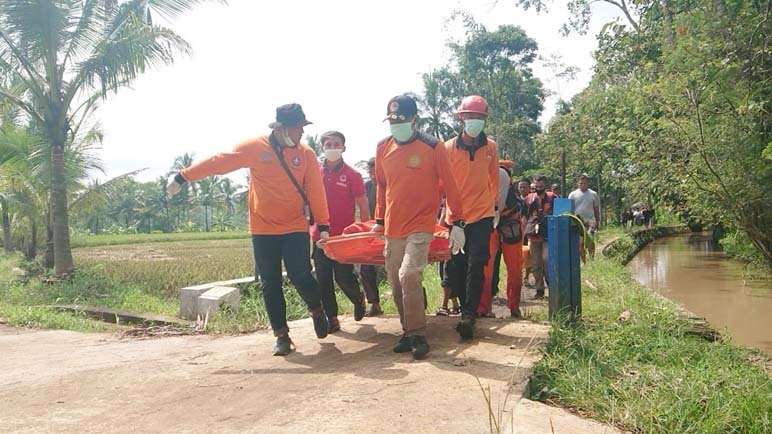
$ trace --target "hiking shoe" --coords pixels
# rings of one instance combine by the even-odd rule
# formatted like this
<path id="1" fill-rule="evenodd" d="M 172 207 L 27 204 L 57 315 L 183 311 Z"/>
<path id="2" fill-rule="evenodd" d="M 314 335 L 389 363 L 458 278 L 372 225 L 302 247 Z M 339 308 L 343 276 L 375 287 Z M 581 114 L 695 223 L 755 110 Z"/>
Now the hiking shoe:
<path id="1" fill-rule="evenodd" d="M 405 335 L 402 335 L 398 342 L 394 345 L 393 350 L 396 353 L 403 353 L 412 351 L 412 345 L 411 338 Z"/>
<path id="2" fill-rule="evenodd" d="M 364 318 L 366 310 L 366 302 L 364 297 L 360 297 L 359 301 L 354 303 L 354 321 L 360 321 Z"/>
<path id="3" fill-rule="evenodd" d="M 292 350 L 294 346 L 292 341 L 288 335 L 277 336 L 276 342 L 273 348 L 273 356 L 285 356 L 289 354 Z"/>
<path id="4" fill-rule="evenodd" d="M 470 339 L 474 337 L 475 321 L 474 317 L 467 315 L 462 315 L 461 319 L 456 325 L 455 329 L 459 334 L 461 338 L 466 339 Z"/>
<path id="5" fill-rule="evenodd" d="M 341 330 L 340 322 L 338 318 L 336 317 L 331 317 L 333 318 L 328 318 L 328 333 L 334 333 Z"/>
<path id="6" fill-rule="evenodd" d="M 373 305 L 369 311 L 365 313 L 365 316 L 368 317 L 372 317 L 377 316 L 383 314 L 383 312 L 381 308 L 379 307 L 374 307 Z"/>
<path id="7" fill-rule="evenodd" d="M 425 357 L 428 353 L 430 349 L 425 336 L 420 335 L 412 336 L 411 343 L 411 348 L 414 359 L 421 359 Z"/>
<path id="8" fill-rule="evenodd" d="M 329 324 L 326 316 L 322 309 L 320 308 L 310 312 L 311 314 L 316 335 L 319 339 L 323 339 L 328 335 L 329 331 Z"/>

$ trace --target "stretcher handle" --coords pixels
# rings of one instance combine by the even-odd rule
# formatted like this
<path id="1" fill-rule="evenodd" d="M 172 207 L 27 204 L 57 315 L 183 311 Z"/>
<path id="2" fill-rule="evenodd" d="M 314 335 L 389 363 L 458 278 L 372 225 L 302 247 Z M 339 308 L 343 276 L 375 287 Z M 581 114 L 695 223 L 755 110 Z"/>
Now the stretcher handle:
<path id="1" fill-rule="evenodd" d="M 347 241 L 352 239 L 371 238 L 377 238 L 384 239 L 383 235 L 379 233 L 367 232 L 362 232 L 358 233 L 346 234 L 343 235 L 335 236 L 324 239 L 318 241 L 317 244 L 320 248 L 330 243 L 333 243 Z"/>

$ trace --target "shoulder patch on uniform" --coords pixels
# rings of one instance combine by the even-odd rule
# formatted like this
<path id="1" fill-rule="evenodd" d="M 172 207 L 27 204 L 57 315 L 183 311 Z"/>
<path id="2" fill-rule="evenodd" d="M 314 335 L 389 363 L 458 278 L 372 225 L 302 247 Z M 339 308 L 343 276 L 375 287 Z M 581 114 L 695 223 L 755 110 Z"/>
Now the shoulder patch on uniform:
<path id="1" fill-rule="evenodd" d="M 380 149 L 388 143 L 389 143 L 392 138 L 392 136 L 391 135 L 384 138 L 379 141 L 376 147 L 376 151 Z"/>
<path id="2" fill-rule="evenodd" d="M 442 141 L 436 137 L 423 131 L 419 130 L 417 134 L 417 138 L 433 148 L 434 148 Z"/>
<path id="3" fill-rule="evenodd" d="M 379 147 L 383 145 L 389 141 L 393 137 L 390 135 L 380 140 L 377 145 Z"/>

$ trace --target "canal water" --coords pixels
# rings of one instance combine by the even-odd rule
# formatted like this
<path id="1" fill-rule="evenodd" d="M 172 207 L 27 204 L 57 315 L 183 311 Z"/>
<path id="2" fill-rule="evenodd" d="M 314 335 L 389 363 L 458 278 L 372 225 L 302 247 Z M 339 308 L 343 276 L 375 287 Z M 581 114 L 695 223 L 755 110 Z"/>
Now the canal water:
<path id="1" fill-rule="evenodd" d="M 736 344 L 759 348 L 772 355 L 772 280 L 745 280 L 741 265 L 727 259 L 708 233 L 692 233 L 658 239 L 648 245 L 631 260 L 628 266 L 636 280 L 679 304 L 699 316 L 705 317 L 712 327 L 730 335 Z"/>

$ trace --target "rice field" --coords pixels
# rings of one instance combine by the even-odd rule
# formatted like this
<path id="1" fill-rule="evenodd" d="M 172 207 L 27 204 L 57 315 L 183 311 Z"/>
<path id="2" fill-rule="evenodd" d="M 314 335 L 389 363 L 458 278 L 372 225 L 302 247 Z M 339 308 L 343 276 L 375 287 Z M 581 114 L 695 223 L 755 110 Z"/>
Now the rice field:
<path id="1" fill-rule="evenodd" d="M 254 274 L 251 240 L 247 238 L 235 239 L 197 240 L 178 242 L 164 242 L 94 247 L 74 249 L 73 253 L 76 267 L 88 270 L 93 273 L 107 277 L 117 282 L 130 283 L 165 298 L 177 298 L 180 288 L 209 282 L 250 276 Z"/>

